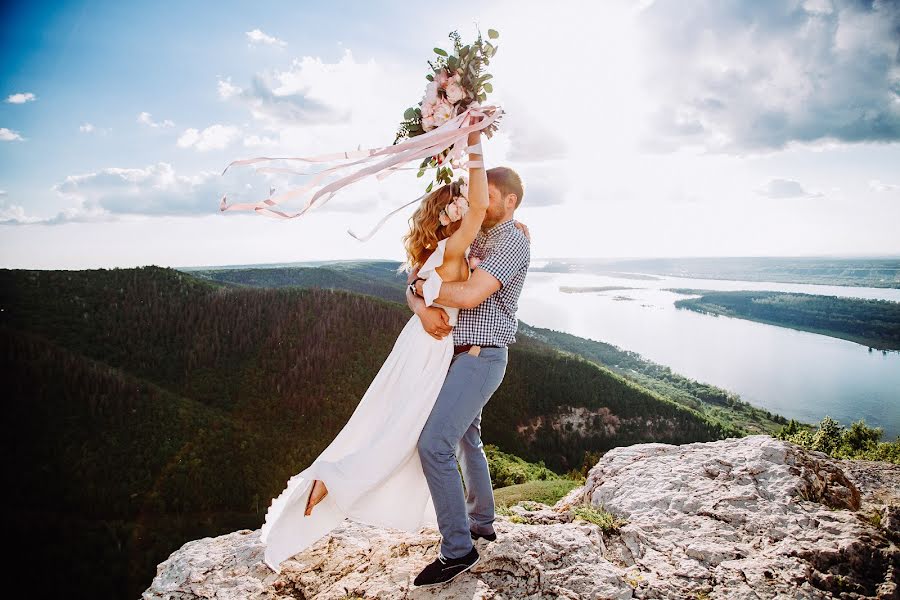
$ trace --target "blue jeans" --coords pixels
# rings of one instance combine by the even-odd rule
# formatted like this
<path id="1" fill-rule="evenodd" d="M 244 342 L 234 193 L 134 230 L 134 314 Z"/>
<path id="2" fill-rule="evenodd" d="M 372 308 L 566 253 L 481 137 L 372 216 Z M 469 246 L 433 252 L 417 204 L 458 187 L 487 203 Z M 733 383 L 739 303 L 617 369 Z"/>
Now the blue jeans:
<path id="1" fill-rule="evenodd" d="M 508 362 L 508 348 L 482 348 L 479 356 L 462 353 L 453 356 L 446 379 L 420 435 L 417 446 L 422 466 L 430 491 L 442 537 L 441 552 L 445 558 L 457 558 L 468 554 L 473 546 L 470 531 L 485 534 L 493 533 L 494 503 L 489 470 L 480 435 L 482 409 L 502 382 Z M 465 494 L 456 463 L 458 458 L 466 486 Z"/>

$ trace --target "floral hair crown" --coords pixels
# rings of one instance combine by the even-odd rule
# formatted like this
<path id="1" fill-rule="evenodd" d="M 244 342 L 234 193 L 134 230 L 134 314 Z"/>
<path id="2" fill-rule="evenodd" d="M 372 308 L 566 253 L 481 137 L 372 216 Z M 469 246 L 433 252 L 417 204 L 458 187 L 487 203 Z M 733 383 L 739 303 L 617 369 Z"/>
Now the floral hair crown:
<path id="1" fill-rule="evenodd" d="M 452 199 L 440 212 L 439 219 L 442 226 L 446 226 L 453 222 L 460 220 L 465 216 L 469 208 L 467 197 L 468 189 L 467 181 L 462 177 L 451 184 L 451 195 Z"/>

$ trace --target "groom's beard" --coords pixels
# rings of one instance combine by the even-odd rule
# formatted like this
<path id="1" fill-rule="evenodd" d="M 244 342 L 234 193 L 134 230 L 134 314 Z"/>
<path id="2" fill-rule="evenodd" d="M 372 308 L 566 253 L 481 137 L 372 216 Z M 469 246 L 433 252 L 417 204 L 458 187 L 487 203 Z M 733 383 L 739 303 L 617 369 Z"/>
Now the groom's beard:
<path id="1" fill-rule="evenodd" d="M 486 214 L 482 224 L 482 229 L 486 231 L 501 221 L 504 215 L 494 215 L 489 213 Z"/>
<path id="2" fill-rule="evenodd" d="M 503 221 L 506 215 L 504 214 L 498 215 L 494 215 L 486 214 L 482 224 L 482 230 L 486 231 L 499 223 Z"/>

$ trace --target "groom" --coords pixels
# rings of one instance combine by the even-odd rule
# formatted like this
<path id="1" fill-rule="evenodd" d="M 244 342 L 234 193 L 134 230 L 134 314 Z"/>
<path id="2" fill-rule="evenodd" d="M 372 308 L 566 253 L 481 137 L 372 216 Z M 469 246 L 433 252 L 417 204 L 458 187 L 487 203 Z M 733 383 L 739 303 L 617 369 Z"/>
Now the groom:
<path id="1" fill-rule="evenodd" d="M 453 331 L 454 353 L 444 384 L 418 440 L 418 451 L 434 504 L 442 539 L 439 558 L 427 566 L 414 580 L 414 585 L 426 587 L 446 583 L 478 562 L 479 555 L 472 542 L 480 536 L 493 541 L 494 501 L 489 470 L 480 435 L 482 409 L 502 382 L 508 362 L 507 345 L 514 342 L 517 329 L 516 308 L 530 261 L 530 242 L 526 234 L 515 226 L 514 212 L 521 203 L 523 192 L 521 180 L 516 172 L 506 167 L 487 169 L 489 204 L 481 229 L 469 250 L 470 267 L 476 265 L 468 281 L 442 283 L 436 303 L 460 308 L 457 325 Z M 407 289 L 409 307 L 419 316 L 426 331 L 440 340 L 451 331 L 446 311 L 438 307 L 426 307 L 421 295 L 423 280 L 418 280 L 415 295 Z M 456 463 L 458 458 L 466 485 L 465 496 Z"/>

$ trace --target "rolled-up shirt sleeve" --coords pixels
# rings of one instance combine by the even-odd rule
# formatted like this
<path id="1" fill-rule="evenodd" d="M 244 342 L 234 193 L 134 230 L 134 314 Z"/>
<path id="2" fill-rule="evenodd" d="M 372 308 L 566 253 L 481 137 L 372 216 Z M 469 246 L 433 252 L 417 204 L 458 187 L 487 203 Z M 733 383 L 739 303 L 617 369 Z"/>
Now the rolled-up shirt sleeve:
<path id="1" fill-rule="evenodd" d="M 504 286 L 508 284 L 518 272 L 530 265 L 530 244 L 526 237 L 516 230 L 495 251 L 491 252 L 479 263 L 477 268 L 481 268 L 492 275 Z"/>

